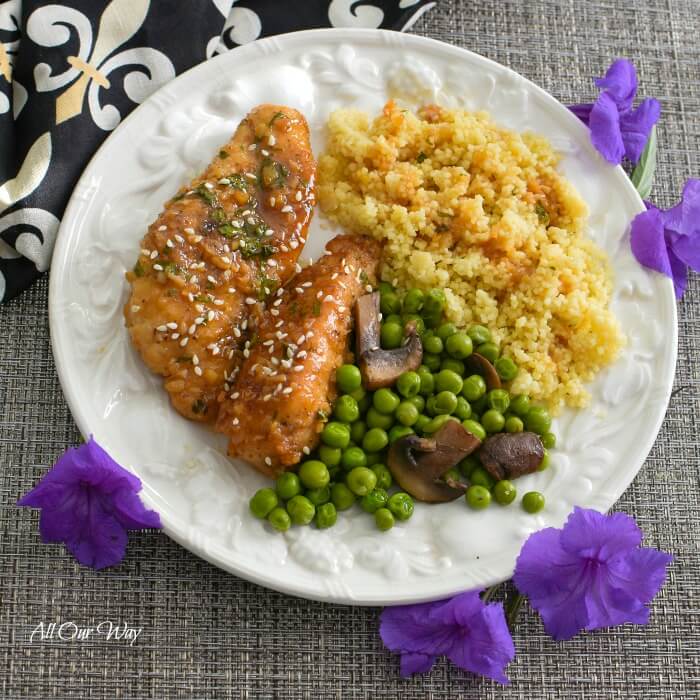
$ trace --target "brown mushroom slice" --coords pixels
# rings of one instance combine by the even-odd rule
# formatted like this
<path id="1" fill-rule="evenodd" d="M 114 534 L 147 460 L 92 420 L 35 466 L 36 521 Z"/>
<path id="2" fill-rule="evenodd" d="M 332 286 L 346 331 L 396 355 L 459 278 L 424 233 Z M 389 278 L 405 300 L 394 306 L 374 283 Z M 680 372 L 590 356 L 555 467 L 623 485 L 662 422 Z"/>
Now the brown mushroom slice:
<path id="1" fill-rule="evenodd" d="M 484 468 L 497 480 L 512 479 L 536 471 L 544 456 L 544 447 L 540 438 L 537 434 L 530 432 L 523 432 L 519 433 L 501 433 L 488 437 L 481 447 L 478 456 Z"/>
<path id="2" fill-rule="evenodd" d="M 393 385 L 400 375 L 404 372 L 417 369 L 422 361 L 423 347 L 414 322 L 406 325 L 407 340 L 399 349 L 385 350 L 380 348 L 379 309 L 379 293 L 375 292 L 359 298 L 355 306 L 355 324 L 357 359 L 362 375 L 365 388 L 372 390 Z"/>
<path id="3" fill-rule="evenodd" d="M 483 376 L 488 390 L 500 389 L 502 385 L 501 380 L 493 364 L 485 357 L 478 353 L 474 352 L 464 360 L 466 369 Z"/>
<path id="4" fill-rule="evenodd" d="M 448 421 L 431 439 L 421 438 L 415 435 L 409 435 L 394 442 L 389 451 L 387 463 L 392 475 L 401 488 L 419 500 L 427 502 L 447 502 L 455 499 L 464 493 L 465 485 L 451 480 L 448 484 L 440 478 L 461 460 L 479 447 L 480 440 L 464 429 L 462 425 L 455 421 Z"/>

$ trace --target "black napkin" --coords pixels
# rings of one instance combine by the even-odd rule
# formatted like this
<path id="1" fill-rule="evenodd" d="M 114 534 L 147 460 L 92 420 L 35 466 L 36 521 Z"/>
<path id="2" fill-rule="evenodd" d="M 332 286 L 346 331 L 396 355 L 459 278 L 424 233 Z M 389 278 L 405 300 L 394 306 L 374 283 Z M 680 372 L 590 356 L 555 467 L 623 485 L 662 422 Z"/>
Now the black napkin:
<path id="1" fill-rule="evenodd" d="M 207 58 L 258 38 L 289 31 L 330 26 L 378 27 L 404 29 L 435 3 L 429 0 L 133 0 L 63 0 L 8 0 L 0 3 L 0 301 L 11 299 L 48 269 L 60 219 L 73 188 L 87 161 L 105 138 L 134 107 L 175 76 Z"/>

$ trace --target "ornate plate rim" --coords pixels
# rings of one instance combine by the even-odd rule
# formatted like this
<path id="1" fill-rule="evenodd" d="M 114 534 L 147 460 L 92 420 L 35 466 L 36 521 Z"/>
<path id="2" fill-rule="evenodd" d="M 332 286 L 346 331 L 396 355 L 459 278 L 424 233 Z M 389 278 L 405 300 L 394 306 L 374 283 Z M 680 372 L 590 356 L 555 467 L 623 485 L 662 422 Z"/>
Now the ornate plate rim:
<path id="1" fill-rule="evenodd" d="M 337 41 L 359 46 L 363 44 L 392 44 L 399 40 L 406 46 L 457 57 L 501 71 L 520 81 L 563 119 L 568 119 L 573 129 L 584 130 L 583 124 L 549 93 L 512 69 L 466 49 L 426 37 L 376 29 L 345 28 L 341 29 L 316 29 L 290 33 L 261 39 L 205 61 L 183 73 L 157 91 L 131 112 L 105 140 L 86 166 L 74 189 L 62 219 L 55 248 L 49 288 L 49 320 L 52 350 L 61 386 L 73 417 L 83 437 L 88 435 L 88 418 L 79 403 L 76 393 L 70 383 L 60 339 L 59 299 L 61 275 L 58 271 L 65 264 L 69 249 L 69 231 L 82 205 L 76 194 L 88 184 L 94 164 L 104 150 L 109 149 L 113 134 L 140 117 L 151 101 L 157 100 L 163 91 L 190 80 L 200 72 L 211 71 L 240 59 L 285 52 L 286 48 L 303 43 L 311 45 L 315 39 L 323 40 L 331 36 Z M 266 567 L 253 568 L 241 562 L 233 563 L 189 538 L 178 525 L 162 514 L 163 530 L 168 536 L 193 553 L 220 568 L 258 584 L 280 592 L 313 600 L 354 605 L 395 605 L 445 598 L 460 591 L 451 584 L 433 585 L 428 593 L 396 596 L 388 598 L 377 595 L 348 595 L 344 590 L 332 592 L 321 588 L 310 589 L 303 581 L 287 583 L 271 574 Z M 667 302 L 672 330 L 670 353 L 664 378 L 663 408 L 658 408 L 653 430 L 640 442 L 638 466 L 618 472 L 606 482 L 613 500 L 606 507 L 611 508 L 626 489 L 643 466 L 663 423 L 675 375 L 678 337 L 677 312 L 671 280 L 666 279 L 659 281 Z M 622 191 L 640 212 L 646 208 L 621 166 L 615 166 L 614 173 Z M 509 570 L 501 572 L 489 583 L 495 583 L 511 576 L 514 563 Z M 155 507 L 145 489 L 141 494 L 147 506 Z"/>

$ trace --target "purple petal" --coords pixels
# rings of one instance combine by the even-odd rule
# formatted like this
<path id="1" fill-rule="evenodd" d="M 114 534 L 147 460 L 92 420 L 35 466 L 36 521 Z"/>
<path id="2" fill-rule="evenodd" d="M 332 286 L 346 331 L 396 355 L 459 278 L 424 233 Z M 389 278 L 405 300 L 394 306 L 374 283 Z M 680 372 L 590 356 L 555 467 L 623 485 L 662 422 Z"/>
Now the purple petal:
<path id="1" fill-rule="evenodd" d="M 631 517 L 623 513 L 614 513 L 607 516 L 594 510 L 576 507 L 565 523 L 560 536 L 560 544 L 563 549 L 572 555 L 584 558 L 595 558 L 601 561 L 606 561 L 616 556 L 628 554 L 641 544 L 642 538 L 642 532 Z"/>
<path id="2" fill-rule="evenodd" d="M 608 568 L 604 566 L 599 566 L 595 576 L 591 580 L 585 599 L 588 621 L 585 626 L 585 630 L 594 630 L 626 623 L 644 624 L 648 622 L 649 611 L 635 596 L 632 592 L 612 586 L 608 576 Z"/>
<path id="3" fill-rule="evenodd" d="M 609 568 L 609 574 L 611 582 L 616 587 L 634 591 L 635 597 L 643 603 L 649 603 L 664 585 L 667 573 L 666 568 L 673 560 L 673 556 L 652 548 L 639 548 L 632 552 L 623 560 L 611 562 Z"/>
<path id="4" fill-rule="evenodd" d="M 677 299 L 681 298 L 686 288 L 688 274 L 686 265 L 677 257 L 673 251 L 669 251 L 669 257 L 675 295 Z"/>
<path id="5" fill-rule="evenodd" d="M 594 103 L 585 103 L 583 104 L 577 104 L 568 106 L 568 109 L 586 125 L 589 125 L 590 114 Z"/>
<path id="6" fill-rule="evenodd" d="M 121 562 L 125 555 L 128 538 L 126 532 L 117 520 L 102 513 L 99 516 L 99 526 L 95 523 L 84 535 L 75 539 L 66 541 L 66 547 L 82 565 L 100 569 L 115 565 Z"/>
<path id="7" fill-rule="evenodd" d="M 425 673 L 430 671 L 436 660 L 436 656 L 418 653 L 413 653 L 407 652 L 401 654 L 400 665 L 400 672 L 403 677 L 408 677 L 416 673 Z"/>
<path id="8" fill-rule="evenodd" d="M 387 648 L 395 652 L 416 652 L 435 656 L 443 654 L 450 645 L 452 626 L 446 624 L 441 620 L 432 615 L 434 610 L 444 605 L 444 601 L 438 602 L 385 608 L 381 615 L 380 628 L 380 635 Z"/>
<path id="9" fill-rule="evenodd" d="M 673 276 L 665 238 L 663 213 L 653 207 L 637 215 L 632 222 L 630 235 L 632 252 L 637 260 L 643 265 L 671 277 Z"/>
<path id="10" fill-rule="evenodd" d="M 456 665 L 466 670 L 492 679 L 503 684 L 508 684 L 509 680 L 504 672 L 504 668 L 515 656 L 515 649 L 506 620 L 502 603 L 485 605 L 481 602 L 480 609 L 473 610 L 463 617 L 464 611 L 458 611 L 457 616 L 463 631 L 461 635 L 455 635 L 452 649 L 447 652 L 447 657 Z"/>
<path id="11" fill-rule="evenodd" d="M 636 109 L 620 115 L 620 128 L 625 148 L 625 155 L 631 162 L 637 164 L 643 152 L 649 138 L 651 130 L 660 117 L 661 105 L 656 99 L 650 98 L 642 101 Z"/>
<path id="12" fill-rule="evenodd" d="M 606 91 L 614 101 L 621 111 L 626 111 L 630 108 L 637 91 L 637 80 L 635 68 L 631 62 L 625 59 L 618 59 L 611 64 L 603 78 L 599 78 L 595 80 L 596 86 Z"/>
<path id="13" fill-rule="evenodd" d="M 684 236 L 700 235 L 700 179 L 690 178 L 684 185 L 681 202 L 664 213 L 664 222 L 666 229 L 670 230 L 677 234 Z"/>
<path id="14" fill-rule="evenodd" d="M 122 489 L 113 496 L 113 511 L 115 516 L 125 529 L 160 528 L 161 524 L 160 518 L 158 513 L 154 511 L 146 509 L 138 495 L 132 491 L 126 489 Z"/>
<path id="15" fill-rule="evenodd" d="M 613 98 L 606 93 L 601 93 L 591 110 L 589 124 L 591 136 L 591 141 L 595 147 L 607 161 L 613 164 L 620 164 L 625 151 L 620 125 L 620 116 Z"/>

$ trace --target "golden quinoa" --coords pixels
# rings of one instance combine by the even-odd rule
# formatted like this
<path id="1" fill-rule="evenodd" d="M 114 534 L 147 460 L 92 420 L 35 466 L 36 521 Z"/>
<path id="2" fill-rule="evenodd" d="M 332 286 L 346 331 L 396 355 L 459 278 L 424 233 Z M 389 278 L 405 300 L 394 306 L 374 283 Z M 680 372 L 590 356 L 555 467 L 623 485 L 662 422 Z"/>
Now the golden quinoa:
<path id="1" fill-rule="evenodd" d="M 606 254 L 586 236 L 587 207 L 572 185 L 557 172 L 558 156 L 546 139 L 531 133 L 520 134 L 495 125 L 487 114 L 425 106 L 415 114 L 390 102 L 373 122 L 359 110 L 334 111 L 328 122 L 328 146 L 318 165 L 318 199 L 325 214 L 346 228 L 385 241 L 382 278 L 404 288 L 443 288 L 447 294 L 447 318 L 462 328 L 476 322 L 488 326 L 503 350 L 521 369 L 510 390 L 547 402 L 554 411 L 565 405 L 581 407 L 590 399 L 584 385 L 617 357 L 625 338 L 609 306 L 612 288 L 611 272 Z"/>

